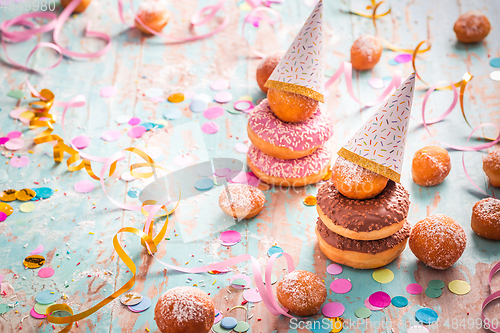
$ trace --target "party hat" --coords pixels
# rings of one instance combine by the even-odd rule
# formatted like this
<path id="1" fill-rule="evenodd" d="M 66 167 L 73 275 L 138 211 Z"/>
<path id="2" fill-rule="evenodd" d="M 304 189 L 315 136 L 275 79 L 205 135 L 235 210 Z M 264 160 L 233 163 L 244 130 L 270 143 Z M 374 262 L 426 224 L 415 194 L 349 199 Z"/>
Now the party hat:
<path id="1" fill-rule="evenodd" d="M 342 157 L 369 170 L 384 176 L 396 182 L 400 181 L 403 160 L 413 97 L 415 78 L 415 71 L 406 79 L 392 95 L 388 97 L 383 106 L 374 114 L 365 123 L 338 153 Z"/>
<path id="2" fill-rule="evenodd" d="M 323 5 L 322 0 L 320 0 L 314 9 L 291 45 L 275 69 L 266 83 L 265 87 L 272 88 L 288 92 L 295 93 L 306 96 L 324 103 L 323 89 L 324 90 L 323 78 L 324 76 L 322 47 L 323 43 L 323 33 L 322 29 L 323 13 Z"/>

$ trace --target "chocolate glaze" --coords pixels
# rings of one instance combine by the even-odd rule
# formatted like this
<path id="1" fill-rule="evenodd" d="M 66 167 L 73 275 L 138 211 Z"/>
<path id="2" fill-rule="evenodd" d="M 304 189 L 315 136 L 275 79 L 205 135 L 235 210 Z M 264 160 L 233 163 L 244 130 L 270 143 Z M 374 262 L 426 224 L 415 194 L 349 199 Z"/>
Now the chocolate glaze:
<path id="1" fill-rule="evenodd" d="M 401 229 L 393 235 L 383 239 L 366 241 L 349 239 L 333 232 L 318 218 L 317 225 L 317 230 L 324 241 L 331 246 L 340 250 L 357 252 L 375 254 L 391 249 L 405 240 L 409 238 L 411 227 L 410 223 L 406 221 Z"/>
<path id="2" fill-rule="evenodd" d="M 385 189 L 379 195 L 374 198 L 365 200 L 356 200 L 350 199 L 344 196 L 338 191 L 330 180 L 318 190 L 317 199 L 317 203 L 325 215 L 332 220 L 333 223 L 347 229 L 358 232 L 366 232 L 375 231 L 391 225 L 400 222 L 407 217 L 409 209 L 409 194 L 401 184 L 389 180 Z"/>

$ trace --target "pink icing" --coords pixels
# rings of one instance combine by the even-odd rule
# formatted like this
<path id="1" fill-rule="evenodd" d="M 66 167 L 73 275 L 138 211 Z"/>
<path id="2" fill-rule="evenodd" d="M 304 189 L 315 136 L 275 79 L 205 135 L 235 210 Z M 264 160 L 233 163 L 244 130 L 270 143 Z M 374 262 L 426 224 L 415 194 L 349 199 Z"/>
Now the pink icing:
<path id="1" fill-rule="evenodd" d="M 249 119 L 249 125 L 253 132 L 260 138 L 273 145 L 292 149 L 294 151 L 301 151 L 306 150 L 323 145 L 327 141 L 329 140 L 333 133 L 333 124 L 329 117 L 323 114 L 319 107 L 312 117 L 307 120 L 300 123 L 293 123 L 283 122 L 273 114 L 269 106 L 268 100 L 264 99 L 253 111 Z"/>
<path id="2" fill-rule="evenodd" d="M 331 156 L 331 152 L 327 149 L 323 147 L 318 148 L 313 154 L 298 159 L 288 160 L 284 160 L 273 157 L 262 152 L 252 145 L 247 154 L 251 162 L 264 173 L 271 176 L 283 178 L 301 178 L 318 173 L 330 162 Z"/>

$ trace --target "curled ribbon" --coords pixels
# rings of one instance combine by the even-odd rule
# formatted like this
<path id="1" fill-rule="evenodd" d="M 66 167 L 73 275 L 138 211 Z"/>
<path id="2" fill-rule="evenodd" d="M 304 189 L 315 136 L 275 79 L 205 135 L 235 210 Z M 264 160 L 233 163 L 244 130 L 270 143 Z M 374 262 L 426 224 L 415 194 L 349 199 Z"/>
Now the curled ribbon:
<path id="1" fill-rule="evenodd" d="M 498 321 L 499 320 L 496 320 L 496 324 L 492 325 L 488 319 L 484 316 L 485 309 L 490 303 L 500 298 L 500 291 L 497 291 L 492 294 L 486 298 L 482 305 L 482 307 L 481 316 L 484 323 L 484 328 L 485 328 L 497 333 L 500 333 L 500 327 Z M 494 275 L 499 271 L 500 271 L 500 262 L 495 265 L 494 266 L 490 272 L 488 280 L 488 282 L 491 290 L 491 282 Z"/>
<path id="2" fill-rule="evenodd" d="M 247 23 L 252 23 L 256 27 L 258 27 L 261 20 L 267 21 L 266 22 L 271 25 L 274 25 L 281 20 L 281 17 L 277 11 L 271 8 L 264 6 L 259 6 L 249 1 L 246 2 L 252 7 L 252 11 L 245 16 L 244 21 L 242 27 L 242 34 L 243 38 L 251 50 L 258 58 L 262 58 L 266 57 L 266 54 L 256 50 L 250 44 L 245 34 L 245 27 Z M 271 14 L 275 16 L 275 19 L 274 19 L 267 15 L 262 14 Z M 269 2 L 265 5 L 269 6 Z"/>

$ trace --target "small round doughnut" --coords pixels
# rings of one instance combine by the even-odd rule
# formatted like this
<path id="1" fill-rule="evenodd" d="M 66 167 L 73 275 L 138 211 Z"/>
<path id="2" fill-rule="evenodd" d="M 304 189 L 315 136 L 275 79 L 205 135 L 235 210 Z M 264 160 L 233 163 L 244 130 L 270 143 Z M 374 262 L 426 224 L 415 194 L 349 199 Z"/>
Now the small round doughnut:
<path id="1" fill-rule="evenodd" d="M 339 156 L 334 164 L 332 168 L 332 176 L 333 182 L 338 191 L 348 198 L 362 200 L 372 198 L 376 196 L 382 192 L 386 186 L 389 180 L 388 178 L 366 169 L 340 156 Z"/>
<path id="2" fill-rule="evenodd" d="M 80 13 L 86 10 L 91 1 L 92 0 L 82 0 L 82 2 L 74 9 L 73 13 Z M 73 1 L 76 1 L 74 0 L 61 0 L 60 2 L 62 7 L 65 8 Z"/>
<path id="3" fill-rule="evenodd" d="M 318 189 L 316 206 L 319 216 L 325 225 L 331 230 L 337 234 L 344 237 L 356 240 L 374 240 L 386 238 L 395 233 L 404 226 L 409 210 L 410 203 L 409 194 L 402 184 L 389 181 L 386 187 L 381 194 L 374 198 L 365 200 L 360 200 L 350 199 L 342 195 L 335 187 L 332 179 Z"/>
<path id="4" fill-rule="evenodd" d="M 273 157 L 262 152 L 252 145 L 247 154 L 247 162 L 249 167 L 256 176 L 263 181 L 269 184 L 287 187 L 299 187 L 318 182 L 326 175 L 330 166 L 331 153 L 326 148 L 322 147 L 318 148 L 313 154 L 298 159 L 290 160 L 284 160 Z"/>
<path id="5" fill-rule="evenodd" d="M 214 304 L 209 296 L 203 291 L 197 288 L 191 287 L 177 287 L 169 290 L 160 297 L 156 305 L 154 315 L 154 319 L 161 333 L 188 333 L 186 332 L 206 333 L 210 332 L 214 322 L 215 314 Z"/>
<path id="6" fill-rule="evenodd" d="M 498 149 L 490 152 L 487 156 L 483 158 L 483 169 L 489 180 L 492 186 L 500 187 L 500 149 Z"/>
<path id="7" fill-rule="evenodd" d="M 231 198 L 231 202 L 228 198 L 227 191 L 223 188 L 219 196 L 219 207 L 228 215 L 238 219 L 249 219 L 254 217 L 262 211 L 265 201 L 265 195 L 261 190 L 253 186 L 244 184 L 231 184 L 227 186 Z"/>
<path id="8" fill-rule="evenodd" d="M 359 37 L 354 43 L 351 48 L 351 62 L 354 69 L 362 71 L 371 69 L 377 64 L 380 59 L 382 53 L 383 47 L 381 43 L 377 37 L 370 35 L 365 34 Z"/>
<path id="9" fill-rule="evenodd" d="M 450 156 L 446 150 L 440 147 L 434 146 L 428 146 L 418 150 L 413 157 L 412 166 L 412 171 L 413 181 L 420 186 L 434 186 L 443 182 L 450 172 L 451 166 Z"/>
<path id="10" fill-rule="evenodd" d="M 476 43 L 482 41 L 489 34 L 491 27 L 490 23 L 487 17 L 479 11 L 469 11 L 459 17 L 454 26 L 454 31 L 456 35 L 458 40 L 463 43 Z"/>
<path id="11" fill-rule="evenodd" d="M 323 145 L 330 139 L 333 134 L 333 122 L 318 108 L 312 117 L 300 123 L 290 123 L 284 122 L 277 118 L 271 111 L 268 100 L 264 99 L 252 112 L 249 118 L 247 130 L 249 138 L 257 148 L 268 155 L 281 159 L 297 159 L 312 154 L 315 150 Z"/>
<path id="12" fill-rule="evenodd" d="M 278 51 L 273 53 L 272 53 L 267 56 L 263 59 L 262 59 L 257 68 L 256 73 L 256 80 L 258 85 L 263 92 L 266 93 L 268 92 L 268 88 L 264 86 L 267 81 L 285 53 L 282 51 Z"/>
<path id="13" fill-rule="evenodd" d="M 409 246 L 414 255 L 426 265 L 432 268 L 442 270 L 449 268 L 460 258 L 466 247 L 467 239 L 465 232 L 461 225 L 451 218 L 442 214 L 436 214 L 428 217 L 420 221 L 414 226 L 409 239 Z"/>
<path id="14" fill-rule="evenodd" d="M 372 269 L 381 267 L 387 265 L 397 258 L 405 249 L 411 229 L 410 223 L 406 219 L 403 227 L 393 234 L 385 238 L 377 240 L 356 240 L 344 237 L 330 230 L 319 217 L 318 219 L 315 231 L 321 251 L 331 260 L 337 263 L 342 264 L 359 269 Z"/>
<path id="15" fill-rule="evenodd" d="M 473 207 L 471 221 L 471 226 L 473 231 L 478 235 L 485 238 L 495 240 L 500 240 L 500 200 L 495 198 L 490 197 L 477 202 Z"/>
<path id="16" fill-rule="evenodd" d="M 166 26 L 169 21 L 171 16 L 170 12 L 160 1 L 154 0 L 148 0 L 143 2 L 142 2 L 138 9 L 137 14 L 142 23 L 152 30 L 159 32 Z M 152 33 L 145 29 L 136 19 L 135 22 L 135 27 L 143 33 L 147 35 L 152 35 Z"/>
<path id="17" fill-rule="evenodd" d="M 278 300 L 284 307 L 293 313 L 300 316 L 309 316 L 318 313 L 327 296 L 327 291 L 325 285 L 320 278 L 316 274 L 302 270 L 295 270 L 284 277 L 282 281 L 278 282 L 276 291 Z"/>
<path id="18" fill-rule="evenodd" d="M 268 93 L 268 99 L 271 110 L 280 120 L 287 122 L 296 123 L 304 121 L 311 117 L 317 110 L 319 102 L 309 97 L 294 93 L 278 90 L 273 88 L 269 88 Z"/>

